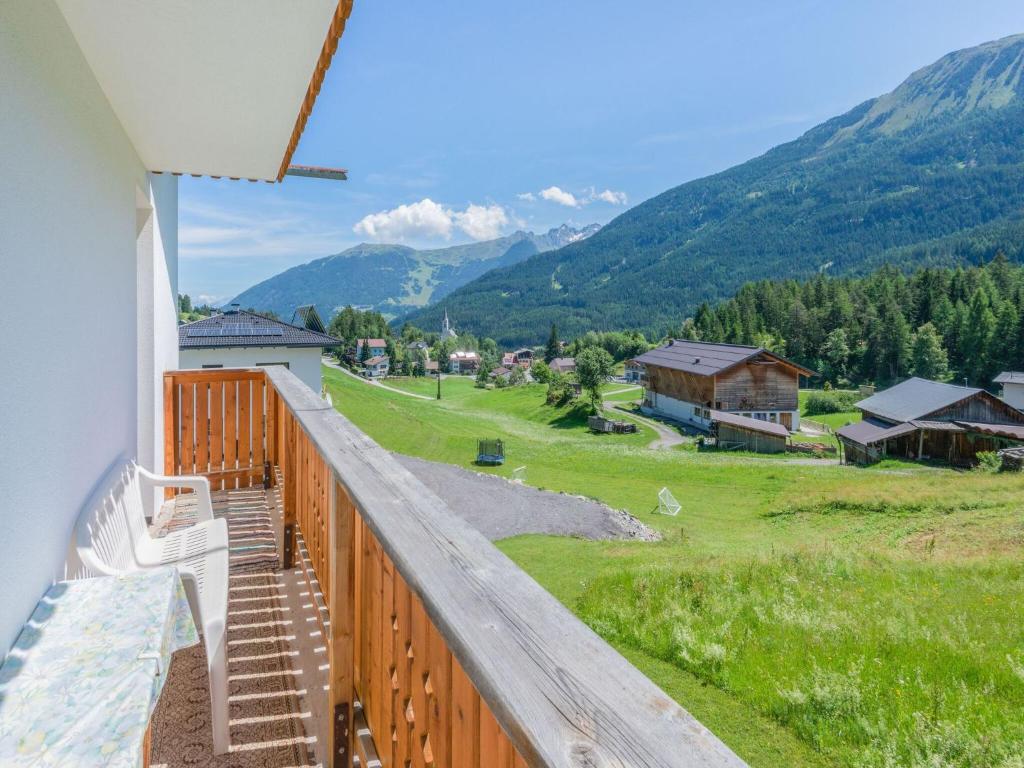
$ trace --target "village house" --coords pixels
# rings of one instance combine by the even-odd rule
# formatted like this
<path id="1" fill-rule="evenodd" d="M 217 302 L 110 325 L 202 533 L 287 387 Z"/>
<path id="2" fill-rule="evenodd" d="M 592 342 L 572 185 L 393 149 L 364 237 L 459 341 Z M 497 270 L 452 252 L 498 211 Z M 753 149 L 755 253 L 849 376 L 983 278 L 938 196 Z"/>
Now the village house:
<path id="1" fill-rule="evenodd" d="M 646 378 L 642 410 L 687 424 L 703 431 L 710 430 L 712 423 L 712 410 L 737 414 L 752 419 L 781 425 L 791 432 L 799 429 L 798 395 L 800 378 L 815 376 L 814 372 L 763 348 L 682 340 L 671 340 L 666 344 L 639 356 L 630 362 L 644 367 Z"/>
<path id="2" fill-rule="evenodd" d="M 912 459 L 938 459 L 956 465 L 970 465 L 976 462 L 977 454 L 1024 443 L 1024 413 L 982 389 L 965 387 L 918 378 L 912 378 L 856 403 L 863 416 L 862 421 L 845 426 L 837 432 L 847 463 L 868 464 L 887 456 Z"/>
<path id="3" fill-rule="evenodd" d="M 376 355 L 366 360 L 363 366 L 363 375 L 368 378 L 375 379 L 383 378 L 387 376 L 389 372 L 390 358 L 386 355 Z"/>
<path id="4" fill-rule="evenodd" d="M 369 357 L 378 357 L 386 354 L 386 340 L 382 338 L 357 339 L 355 356 L 357 361 L 361 360 L 364 345 L 368 346 L 368 353 Z"/>
<path id="5" fill-rule="evenodd" d="M 646 373 L 644 364 L 634 359 L 626 361 L 624 371 L 624 380 L 629 383 L 641 384 L 645 381 Z"/>
<path id="6" fill-rule="evenodd" d="M 449 369 L 452 374 L 471 374 L 476 373 L 479 368 L 481 360 L 479 354 L 473 351 L 457 351 L 449 354 Z"/>
<path id="7" fill-rule="evenodd" d="M 551 371 L 563 374 L 573 373 L 576 369 L 575 359 L 572 357 L 556 357 L 548 364 Z"/>
<path id="8" fill-rule="evenodd" d="M 511 353 L 511 363 L 527 369 L 531 367 L 534 361 L 534 353 L 532 349 L 526 348 L 521 348 Z M 505 359 L 503 356 L 503 364 L 505 363 Z"/>
<path id="9" fill-rule="evenodd" d="M 1002 372 L 994 379 L 994 383 L 1002 384 L 1002 399 L 1010 405 L 1019 410 L 1024 410 L 1024 372 Z"/>
<path id="10" fill-rule="evenodd" d="M 228 311 L 178 326 L 179 364 L 180 368 L 195 368 L 206 369 L 279 365 L 288 368 L 314 391 L 321 391 L 321 358 L 324 348 L 337 346 L 341 341 L 322 332 L 268 318 L 239 309 L 233 304 Z"/>

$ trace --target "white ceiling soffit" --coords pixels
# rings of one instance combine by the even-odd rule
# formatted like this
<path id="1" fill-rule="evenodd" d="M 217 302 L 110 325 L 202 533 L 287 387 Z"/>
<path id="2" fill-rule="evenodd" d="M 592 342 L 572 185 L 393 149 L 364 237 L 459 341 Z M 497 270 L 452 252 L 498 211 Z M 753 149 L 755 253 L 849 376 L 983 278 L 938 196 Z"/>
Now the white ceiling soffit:
<path id="1" fill-rule="evenodd" d="M 56 0 L 85 57 L 147 170 L 196 174 L 276 181 L 338 6 L 338 0 L 302 0 L 296 3 L 279 0 Z"/>

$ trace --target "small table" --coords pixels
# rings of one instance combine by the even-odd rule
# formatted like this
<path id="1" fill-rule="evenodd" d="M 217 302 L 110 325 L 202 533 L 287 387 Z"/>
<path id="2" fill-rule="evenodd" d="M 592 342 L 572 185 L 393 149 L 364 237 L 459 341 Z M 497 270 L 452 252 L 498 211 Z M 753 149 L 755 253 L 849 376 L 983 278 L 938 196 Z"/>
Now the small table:
<path id="1" fill-rule="evenodd" d="M 199 640 L 177 569 L 169 567 L 119 576 L 60 582 L 50 588 L 37 606 L 0 669 L 0 763 L 4 766 L 94 766 L 136 768 L 146 759 L 144 744 L 149 720 L 165 681 L 172 653 Z"/>

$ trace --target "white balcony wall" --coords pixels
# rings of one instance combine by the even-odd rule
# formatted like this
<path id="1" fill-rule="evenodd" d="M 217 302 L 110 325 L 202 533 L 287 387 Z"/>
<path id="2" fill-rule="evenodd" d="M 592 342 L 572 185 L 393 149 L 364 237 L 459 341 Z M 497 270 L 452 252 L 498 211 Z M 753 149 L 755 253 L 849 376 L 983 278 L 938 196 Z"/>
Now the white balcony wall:
<path id="1" fill-rule="evenodd" d="M 197 349 L 184 349 L 180 351 L 180 365 L 181 369 L 201 368 L 205 366 L 238 367 L 247 367 L 272 364 L 286 364 L 291 371 L 317 394 L 321 393 L 321 361 L 322 349 L 318 347 L 233 347 L 229 348 Z"/>
<path id="2" fill-rule="evenodd" d="M 6 653 L 37 600 L 53 580 L 62 578 L 73 522 L 99 479 L 113 463 L 137 455 L 160 466 L 158 374 L 175 364 L 176 179 L 155 177 L 152 183 L 53 0 L 11 0 L 0 3 L 0 332 L 3 372 L 0 381 L 0 587 L 4 604 L 0 616 L 0 654 Z"/>

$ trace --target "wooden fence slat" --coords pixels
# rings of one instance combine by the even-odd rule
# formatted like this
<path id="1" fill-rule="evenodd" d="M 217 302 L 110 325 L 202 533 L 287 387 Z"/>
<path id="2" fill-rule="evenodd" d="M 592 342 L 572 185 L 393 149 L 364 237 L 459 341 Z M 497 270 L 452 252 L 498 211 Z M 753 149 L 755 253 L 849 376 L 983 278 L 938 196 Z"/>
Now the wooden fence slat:
<path id="1" fill-rule="evenodd" d="M 202 474 L 209 472 L 209 447 L 210 433 L 208 395 L 209 383 L 204 380 L 195 384 L 196 398 L 195 408 L 196 436 L 196 454 L 195 461 L 197 473 Z"/>
<path id="2" fill-rule="evenodd" d="M 428 703 L 429 713 L 429 730 L 434 761 L 436 765 L 450 765 L 451 739 L 451 655 L 443 639 L 433 624 L 428 623 L 429 639 L 429 670 L 428 674 L 430 699 Z"/>
<path id="3" fill-rule="evenodd" d="M 406 761 L 410 760 L 412 724 L 409 718 L 411 699 L 411 668 L 412 662 L 408 652 L 411 646 L 411 622 L 410 595 L 403 579 L 396 574 L 394 595 L 395 630 L 393 640 L 393 655 L 396 667 L 395 717 L 396 729 L 396 738 L 394 754 L 395 764 L 404 768 Z"/>
<path id="4" fill-rule="evenodd" d="M 240 468 L 248 468 L 252 467 L 251 440 L 251 390 L 252 382 L 248 380 L 239 380 L 238 385 L 237 405 L 238 421 L 238 460 Z M 243 487 L 247 487 L 252 483 L 243 483 Z"/>
<path id="5" fill-rule="evenodd" d="M 480 735 L 479 696 L 468 677 L 455 659 L 451 662 L 452 680 L 452 721 L 451 768 L 484 768 L 480 762 Z"/>
<path id="6" fill-rule="evenodd" d="M 183 474 L 195 474 L 195 456 L 194 399 L 194 384 L 182 384 L 181 389 L 181 462 Z"/>
<path id="7" fill-rule="evenodd" d="M 238 468 L 237 419 L 237 381 L 226 381 L 225 386 L 225 393 L 224 397 L 225 407 L 224 438 L 224 469 L 230 469 Z"/>
<path id="8" fill-rule="evenodd" d="M 429 662 L 428 629 L 429 620 L 418 598 L 410 593 L 412 644 L 412 659 L 411 692 L 413 716 L 412 751 L 412 765 L 416 768 L 425 768 L 429 758 L 425 751 L 433 748 L 429 743 L 429 722 L 428 699 L 425 686 Z"/>
<path id="9" fill-rule="evenodd" d="M 253 455 L 252 466 L 262 468 L 264 463 L 265 445 L 265 385 L 264 380 L 253 380 L 252 385 L 252 394 L 253 398 L 252 409 L 252 437 Z"/>
<path id="10" fill-rule="evenodd" d="M 396 693 L 396 666 L 394 654 L 394 630 L 395 614 L 394 609 L 395 587 L 395 577 L 394 566 L 390 559 L 382 553 L 381 625 L 381 717 L 380 734 L 377 740 L 378 754 L 385 768 L 392 768 L 394 744 L 397 740 L 395 707 Z"/>
<path id="11" fill-rule="evenodd" d="M 210 453 L 209 460 L 211 473 L 224 470 L 224 406 L 223 399 L 225 386 L 223 382 L 211 382 L 210 387 L 209 407 L 210 411 Z M 222 482 L 218 489 L 224 487 Z"/>
<path id="12" fill-rule="evenodd" d="M 326 639 L 328 643 L 330 672 L 328 688 L 330 712 L 335 719 L 334 725 L 328 727 L 328 761 L 333 766 L 336 757 L 345 762 L 351 762 L 354 732 L 352 727 L 354 682 L 353 675 L 353 664 L 355 588 L 354 572 L 355 566 L 354 547 L 355 508 L 344 489 L 331 474 L 330 530 L 331 570 L 329 578 L 331 597 L 327 604 L 330 621 L 330 630 Z M 344 744 L 336 744 L 335 738 L 346 739 Z M 345 721 L 340 727 L 336 721 L 341 718 Z"/>

